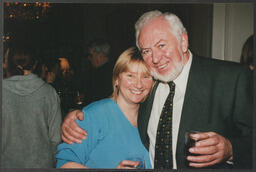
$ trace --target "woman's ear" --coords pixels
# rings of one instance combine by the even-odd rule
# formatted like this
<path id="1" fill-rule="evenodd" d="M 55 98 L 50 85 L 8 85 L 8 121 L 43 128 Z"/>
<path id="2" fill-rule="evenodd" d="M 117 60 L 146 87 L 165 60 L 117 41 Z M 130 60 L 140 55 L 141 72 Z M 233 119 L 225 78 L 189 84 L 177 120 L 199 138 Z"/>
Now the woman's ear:
<path id="1" fill-rule="evenodd" d="M 118 77 L 115 82 L 115 87 L 118 87 L 118 83 L 119 85 L 118 81 Z"/>
<path id="2" fill-rule="evenodd" d="M 188 50 L 188 37 L 187 33 L 183 33 L 181 36 L 181 49 L 183 53 L 186 53 Z"/>

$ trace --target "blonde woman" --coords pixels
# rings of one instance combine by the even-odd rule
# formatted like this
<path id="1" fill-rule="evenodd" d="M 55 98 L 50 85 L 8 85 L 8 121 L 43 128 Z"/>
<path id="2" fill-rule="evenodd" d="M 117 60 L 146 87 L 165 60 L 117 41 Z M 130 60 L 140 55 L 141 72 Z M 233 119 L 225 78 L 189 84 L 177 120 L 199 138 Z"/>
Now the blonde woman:
<path id="1" fill-rule="evenodd" d="M 57 160 L 57 167 L 66 168 L 137 168 L 144 160 L 145 168 L 151 168 L 148 152 L 141 142 L 137 126 L 137 120 L 140 103 L 143 102 L 151 90 L 153 82 L 151 75 L 138 50 L 132 47 L 123 52 L 118 59 L 113 70 L 113 93 L 111 97 L 93 103 L 82 109 L 85 116 L 82 121 L 77 120 L 78 125 L 87 131 L 89 134 L 86 140 L 83 140 L 81 144 L 70 144 L 63 143 L 58 146 L 58 152 L 56 156 Z M 142 161 L 132 160 L 130 158 L 137 158 L 142 159 Z"/>

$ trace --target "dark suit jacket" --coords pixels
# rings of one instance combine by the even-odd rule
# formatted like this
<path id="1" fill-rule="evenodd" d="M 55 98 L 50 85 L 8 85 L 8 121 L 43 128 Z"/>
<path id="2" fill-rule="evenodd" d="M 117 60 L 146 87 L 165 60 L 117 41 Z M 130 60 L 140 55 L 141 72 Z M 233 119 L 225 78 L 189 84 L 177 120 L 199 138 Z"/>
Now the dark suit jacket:
<path id="1" fill-rule="evenodd" d="M 109 61 L 97 68 L 93 68 L 89 71 L 87 71 L 91 73 L 90 74 L 89 76 L 87 73 L 88 77 L 84 82 L 83 84 L 85 89 L 85 95 L 87 100 L 87 104 L 88 104 L 95 101 L 108 97 L 112 94 L 113 90 L 112 83 L 112 74 L 113 66 L 112 62 Z"/>
<path id="2" fill-rule="evenodd" d="M 229 139 L 232 144 L 233 150 L 233 156 L 234 168 L 252 168 L 252 96 L 252 72 L 250 72 L 248 66 L 243 66 L 237 63 L 229 62 L 194 56 L 192 62 L 187 85 L 182 112 L 178 136 L 176 156 L 178 169 L 182 168 L 186 168 L 184 153 L 184 133 L 190 130 L 205 131 L 213 131 Z M 149 149 L 149 139 L 147 133 L 147 128 L 156 89 L 159 83 L 157 81 L 151 93 L 145 102 L 141 106 L 139 110 L 138 125 L 139 130 L 142 141 L 146 148 Z M 223 163 L 211 168 L 225 168 L 223 165 L 227 163 Z"/>

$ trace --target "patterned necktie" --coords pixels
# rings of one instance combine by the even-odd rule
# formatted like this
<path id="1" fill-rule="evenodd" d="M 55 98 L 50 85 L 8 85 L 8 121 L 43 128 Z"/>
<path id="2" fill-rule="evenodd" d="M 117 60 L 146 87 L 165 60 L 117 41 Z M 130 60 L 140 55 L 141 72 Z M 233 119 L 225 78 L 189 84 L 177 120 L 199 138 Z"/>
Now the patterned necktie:
<path id="1" fill-rule="evenodd" d="M 155 153 L 154 168 L 157 169 L 172 169 L 173 165 L 172 150 L 172 117 L 173 103 L 173 99 L 175 91 L 175 85 L 173 81 L 172 81 L 168 83 L 168 84 L 170 88 L 170 91 L 168 96 L 163 107 L 161 115 L 159 121 L 157 132 L 155 148 Z"/>

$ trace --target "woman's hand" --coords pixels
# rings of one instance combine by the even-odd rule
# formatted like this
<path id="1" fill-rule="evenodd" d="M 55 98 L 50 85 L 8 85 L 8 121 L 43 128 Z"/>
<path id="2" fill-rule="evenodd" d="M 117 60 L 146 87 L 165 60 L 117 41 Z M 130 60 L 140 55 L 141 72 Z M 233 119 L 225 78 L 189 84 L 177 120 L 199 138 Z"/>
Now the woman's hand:
<path id="1" fill-rule="evenodd" d="M 116 168 L 119 169 L 136 169 L 136 168 L 139 164 L 141 162 L 136 161 L 124 160 L 120 162 Z"/>

